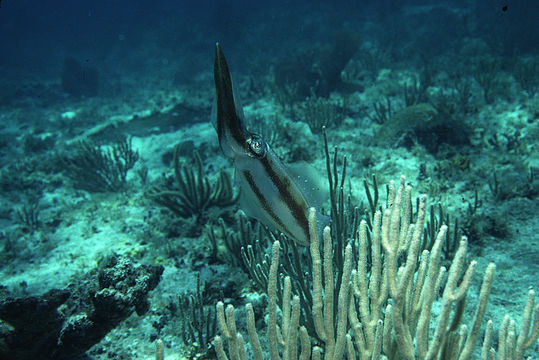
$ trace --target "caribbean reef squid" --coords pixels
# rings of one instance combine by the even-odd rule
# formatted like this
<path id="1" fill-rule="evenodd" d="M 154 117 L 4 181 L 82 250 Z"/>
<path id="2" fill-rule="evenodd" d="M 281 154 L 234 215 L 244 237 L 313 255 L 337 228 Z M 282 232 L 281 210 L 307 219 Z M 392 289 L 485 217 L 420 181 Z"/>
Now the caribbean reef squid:
<path id="1" fill-rule="evenodd" d="M 312 185 L 303 174 L 299 174 L 290 167 L 283 164 L 271 148 L 261 136 L 247 130 L 244 119 L 243 110 L 233 88 L 230 72 L 224 54 L 218 42 L 215 48 L 214 78 L 216 92 L 216 102 L 214 112 L 214 123 L 217 133 L 220 147 L 224 155 L 232 160 L 236 173 L 236 178 L 241 190 L 240 202 L 242 208 L 246 214 L 257 219 L 266 225 L 285 234 L 301 245 L 309 245 L 309 229 L 308 216 L 309 210 L 313 205 L 314 198 Z"/>

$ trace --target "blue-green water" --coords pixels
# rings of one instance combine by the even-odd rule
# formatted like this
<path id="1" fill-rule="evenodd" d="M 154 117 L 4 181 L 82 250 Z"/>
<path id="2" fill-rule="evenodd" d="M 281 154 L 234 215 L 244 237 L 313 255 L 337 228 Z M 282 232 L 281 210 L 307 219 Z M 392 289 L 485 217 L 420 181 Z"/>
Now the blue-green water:
<path id="1" fill-rule="evenodd" d="M 539 5 L 533 1 L 335 1 L 156 1 L 47 2 L 3 0 L 0 4 L 0 287 L 0 359 L 154 359 L 156 339 L 163 339 L 166 359 L 216 357 L 210 345 L 216 330 L 194 338 L 184 331 L 192 315 L 187 294 L 195 294 L 198 277 L 204 311 L 212 313 L 218 300 L 237 307 L 238 328 L 247 340 L 244 305 L 253 302 L 260 336 L 265 338 L 267 298 L 240 257 L 238 213 L 257 215 L 283 211 L 274 205 L 265 208 L 241 191 L 233 163 L 222 154 L 212 118 L 215 97 L 213 64 L 216 41 L 221 45 L 231 70 L 237 104 L 242 106 L 248 131 L 260 133 L 289 171 L 283 172 L 318 191 L 306 200 L 329 219 L 331 214 L 322 126 L 326 127 L 331 164 L 335 147 L 340 186 L 344 156 L 347 164 L 343 187 L 345 215 L 350 219 L 356 206 L 358 219 L 371 217 L 363 180 L 372 188 L 375 173 L 380 197 L 377 208 L 386 206 L 386 184 L 404 175 L 414 198 L 426 193 L 433 221 L 442 209 L 453 239 L 468 237 L 468 261 L 477 260 L 477 270 L 468 294 L 463 323 L 471 325 L 483 272 L 491 261 L 498 266 L 474 356 L 478 356 L 487 320 L 492 318 L 496 335 L 506 313 L 515 321 L 518 335 L 528 290 L 539 286 L 539 182 L 536 175 L 539 164 Z M 306 287 L 312 287 L 307 247 L 299 247 Z M 269 240 L 255 232 L 248 240 L 259 240 L 257 262 L 269 251 Z M 353 224 L 346 224 L 343 241 L 356 244 Z M 527 349 L 526 356 L 538 357 L 537 340 Z M 442 264 L 449 267 L 453 252 L 448 250 Z M 257 220 L 241 218 L 256 229 Z M 433 307 L 433 320 L 439 312 L 439 301 Z M 321 340 L 310 331 L 313 345 Z M 340 228 L 332 219 L 333 234 Z M 226 246 L 228 238 L 235 246 L 232 250 Z"/>

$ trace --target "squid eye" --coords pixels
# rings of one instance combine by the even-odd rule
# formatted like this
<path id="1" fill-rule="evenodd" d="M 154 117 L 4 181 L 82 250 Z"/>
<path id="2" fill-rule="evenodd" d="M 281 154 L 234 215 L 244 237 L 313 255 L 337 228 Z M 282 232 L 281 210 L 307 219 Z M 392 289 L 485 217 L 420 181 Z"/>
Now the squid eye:
<path id="1" fill-rule="evenodd" d="M 256 136 L 257 137 L 253 137 L 248 140 L 249 154 L 251 156 L 257 157 L 261 157 L 265 155 L 266 149 L 266 145 L 265 143 L 260 137 Z"/>

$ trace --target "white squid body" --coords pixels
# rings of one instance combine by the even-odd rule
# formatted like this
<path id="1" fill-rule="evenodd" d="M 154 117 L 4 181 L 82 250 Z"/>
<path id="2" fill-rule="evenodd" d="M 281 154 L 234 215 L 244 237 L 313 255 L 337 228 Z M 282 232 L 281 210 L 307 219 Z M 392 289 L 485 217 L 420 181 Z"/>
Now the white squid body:
<path id="1" fill-rule="evenodd" d="M 259 220 L 266 225 L 283 233 L 292 238 L 301 245 L 308 245 L 310 240 L 308 219 L 309 213 L 309 208 L 314 206 L 315 199 L 313 195 L 319 192 L 319 186 L 315 186 L 316 181 L 308 180 L 307 167 L 294 171 L 283 164 L 269 146 L 261 137 L 246 130 L 241 106 L 235 96 L 227 63 L 219 44 L 216 44 L 216 49 L 214 69 L 214 76 L 216 92 L 215 122 L 221 149 L 226 156 L 232 159 L 241 190 L 241 207 L 247 214 Z"/>

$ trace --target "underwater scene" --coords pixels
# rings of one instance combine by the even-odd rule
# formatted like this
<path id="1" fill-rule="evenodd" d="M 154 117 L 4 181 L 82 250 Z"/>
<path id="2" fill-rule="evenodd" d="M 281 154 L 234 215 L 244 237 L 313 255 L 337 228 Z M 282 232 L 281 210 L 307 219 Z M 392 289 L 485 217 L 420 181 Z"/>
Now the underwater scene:
<path id="1" fill-rule="evenodd" d="M 248 1 L 244 0 L 69 1 L 0 0 L 0 360 L 212 359 L 227 360 L 416 360 L 508 360 L 539 359 L 539 73 L 539 1 L 530 0 L 311 0 Z"/>

